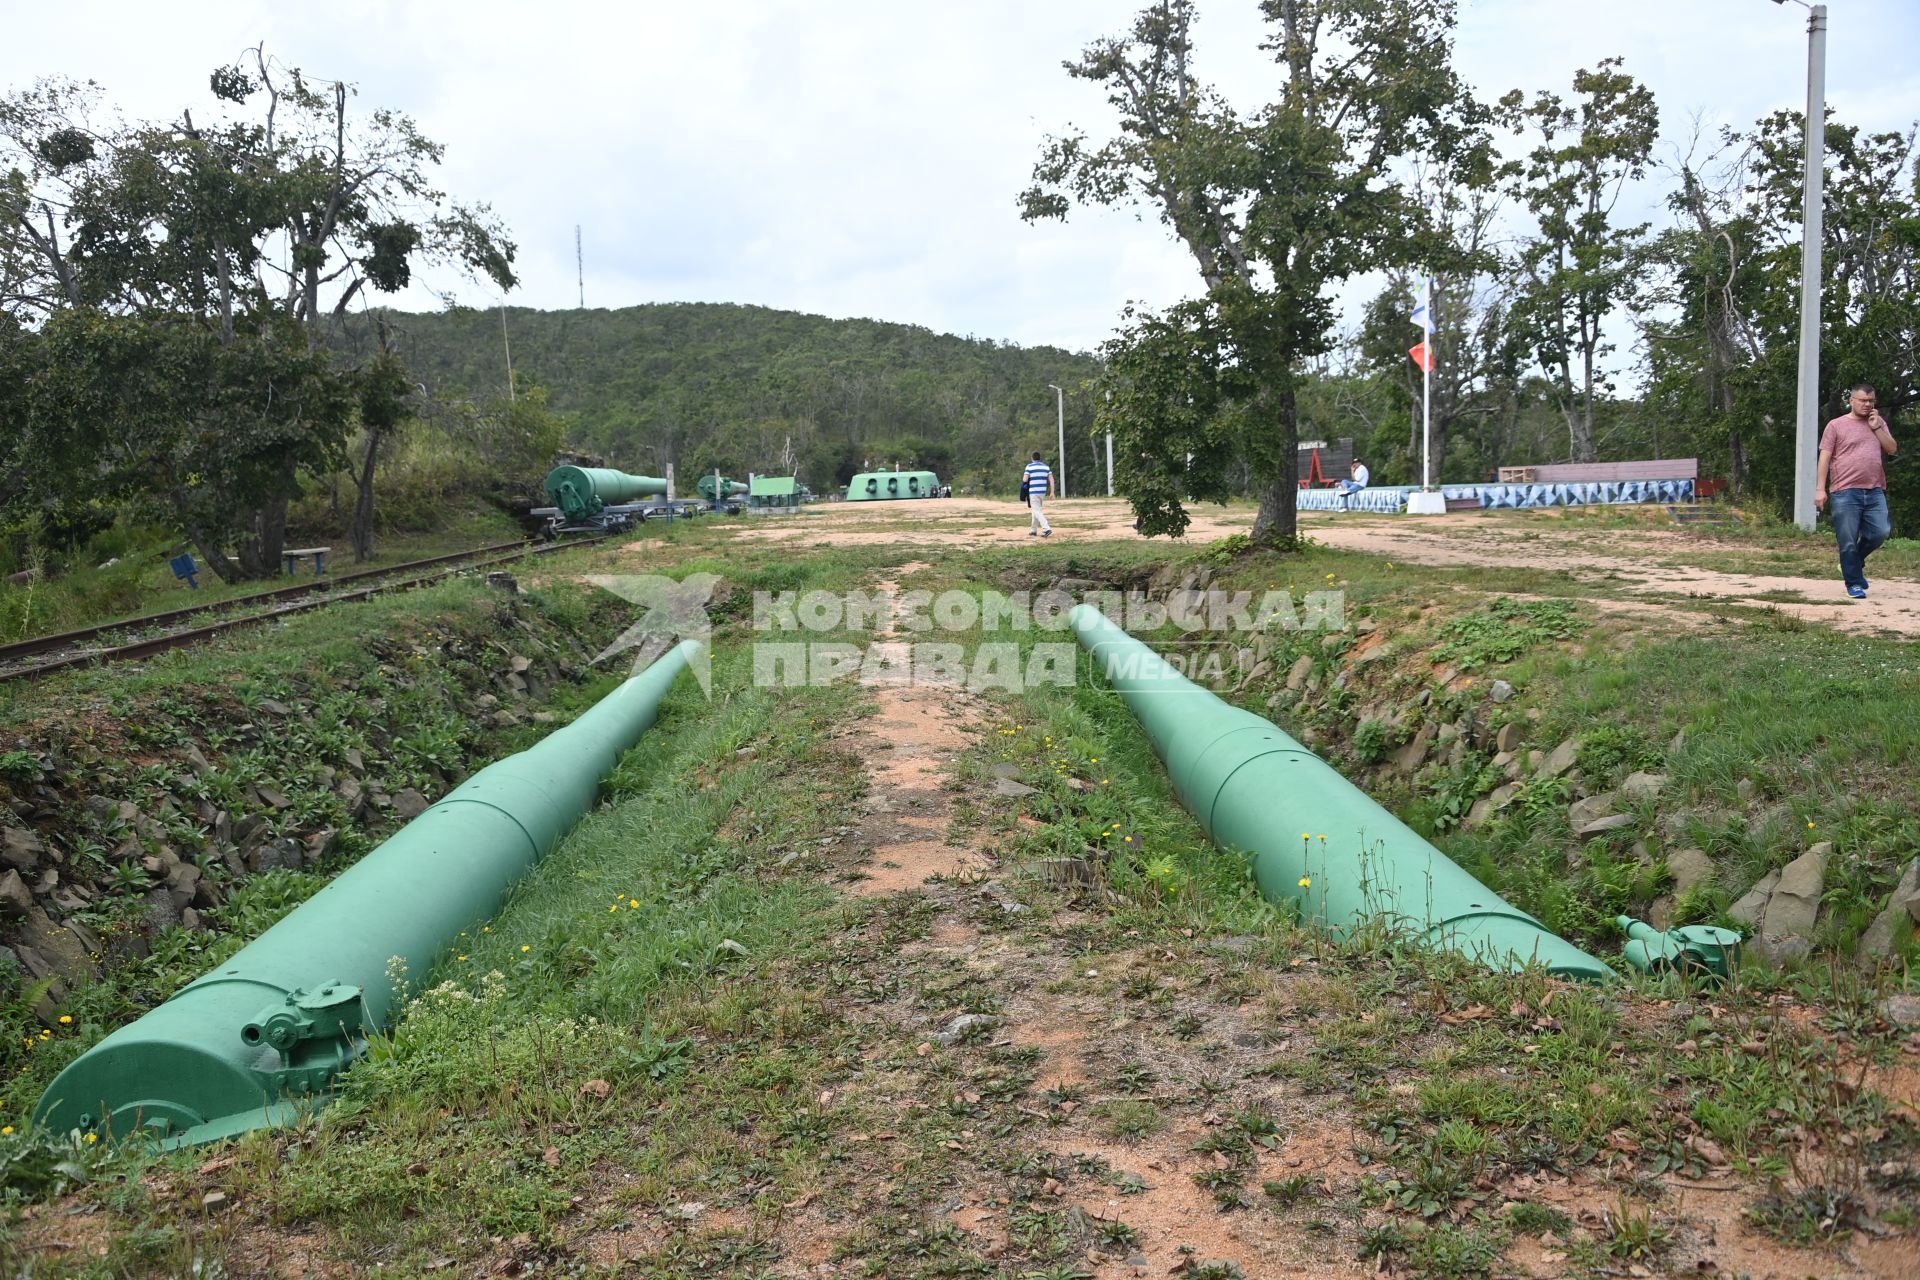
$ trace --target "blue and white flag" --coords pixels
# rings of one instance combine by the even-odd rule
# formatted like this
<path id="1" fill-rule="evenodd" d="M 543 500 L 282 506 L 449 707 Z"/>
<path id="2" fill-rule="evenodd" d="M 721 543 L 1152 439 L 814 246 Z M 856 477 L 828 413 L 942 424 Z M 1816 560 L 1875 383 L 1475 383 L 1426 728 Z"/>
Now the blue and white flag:
<path id="1" fill-rule="evenodd" d="M 1410 319 L 1430 335 L 1435 331 L 1430 309 L 1432 277 L 1427 277 L 1418 281 L 1411 295 L 1412 311 Z"/>

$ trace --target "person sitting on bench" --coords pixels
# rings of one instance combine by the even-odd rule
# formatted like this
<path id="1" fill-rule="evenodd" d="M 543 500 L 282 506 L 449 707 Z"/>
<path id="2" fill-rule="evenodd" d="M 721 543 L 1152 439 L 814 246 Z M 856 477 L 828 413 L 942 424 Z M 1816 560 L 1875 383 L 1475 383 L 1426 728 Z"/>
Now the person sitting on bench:
<path id="1" fill-rule="evenodd" d="M 1352 494 L 1362 491 L 1368 486 L 1370 475 L 1368 468 L 1356 457 L 1350 467 L 1350 479 L 1337 482 L 1336 486 L 1344 500 L 1350 498 Z"/>

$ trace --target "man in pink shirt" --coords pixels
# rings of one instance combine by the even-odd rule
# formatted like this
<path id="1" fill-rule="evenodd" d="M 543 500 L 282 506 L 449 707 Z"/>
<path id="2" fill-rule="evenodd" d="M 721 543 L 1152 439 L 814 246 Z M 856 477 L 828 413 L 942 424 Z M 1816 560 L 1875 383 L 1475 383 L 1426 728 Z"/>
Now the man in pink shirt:
<path id="1" fill-rule="evenodd" d="M 1897 453 L 1897 444 L 1878 412 L 1875 388 L 1861 383 L 1850 391 L 1850 413 L 1828 422 L 1820 442 L 1814 504 L 1820 510 L 1831 500 L 1831 514 L 1846 591 L 1852 598 L 1865 599 L 1870 584 L 1864 573 L 1864 561 L 1892 534 L 1883 458 Z"/>

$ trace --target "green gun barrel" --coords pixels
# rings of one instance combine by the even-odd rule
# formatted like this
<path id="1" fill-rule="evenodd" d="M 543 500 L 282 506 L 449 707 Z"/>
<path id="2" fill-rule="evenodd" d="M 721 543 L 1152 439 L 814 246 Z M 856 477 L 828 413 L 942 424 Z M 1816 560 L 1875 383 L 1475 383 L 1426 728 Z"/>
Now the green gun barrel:
<path id="1" fill-rule="evenodd" d="M 1297 903 L 1302 919 L 1344 932 L 1378 917 L 1414 930 L 1429 945 L 1462 952 L 1504 971 L 1539 963 L 1551 972 L 1586 979 L 1617 977 L 1606 964 L 1582 952 L 1506 902 L 1271 722 L 1225 702 L 1192 682 L 1090 605 L 1081 604 L 1068 615 L 1076 637 L 1146 730 L 1182 801 L 1218 846 L 1250 853 L 1259 890 L 1271 901 Z"/>
<path id="2" fill-rule="evenodd" d="M 607 506 L 636 501 L 641 498 L 660 496 L 666 494 L 667 482 L 662 478 L 634 475 L 611 469 L 568 465 L 554 468 L 546 478 L 545 489 L 550 503 L 569 520 L 582 520 L 596 515 Z"/>
<path id="3" fill-rule="evenodd" d="M 368 1033 L 392 1021 L 396 971 L 418 980 L 433 970 L 460 934 L 497 913 L 505 894 L 595 805 L 600 782 L 656 719 L 661 701 L 701 645 L 687 640 L 613 691 L 580 717 L 535 745 L 479 771 L 226 962 L 142 1017 L 105 1038 L 58 1074 L 36 1106 L 35 1120 L 58 1132 L 81 1131 L 122 1138 L 142 1131 L 172 1146 L 209 1141 L 288 1121 L 305 1109 L 364 1051 Z"/>

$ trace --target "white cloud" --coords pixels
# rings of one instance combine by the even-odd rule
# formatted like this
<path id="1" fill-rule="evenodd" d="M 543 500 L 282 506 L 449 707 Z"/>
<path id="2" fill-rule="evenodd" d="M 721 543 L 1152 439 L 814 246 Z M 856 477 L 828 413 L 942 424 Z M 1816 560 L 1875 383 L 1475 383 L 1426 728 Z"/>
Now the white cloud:
<path id="1" fill-rule="evenodd" d="M 1123 30 L 1136 6 L 1087 0 L 986 0 L 940 7 L 857 0 L 722 0 L 699 7 L 645 0 L 640 5 L 347 2 L 322 11 L 262 3 L 72 4 L 14 11 L 0 59 L 0 82 L 15 88 L 48 73 L 96 79 L 130 115 L 168 116 L 205 99 L 205 73 L 261 39 L 286 62 L 358 84 L 360 105 L 405 109 L 447 147 L 444 188 L 496 208 L 521 246 L 519 304 L 561 308 L 575 303 L 574 225 L 583 226 L 589 306 L 675 300 L 731 301 L 916 323 L 944 331 L 1086 349 L 1105 336 L 1128 298 L 1162 306 L 1193 290 L 1193 269 L 1153 215 L 1077 214 L 1066 226 L 1021 224 L 1014 203 L 1045 135 L 1076 123 L 1099 133 L 1109 124 L 1101 93 L 1060 69 L 1090 38 Z M 1736 125 L 1804 100 L 1804 9 L 1756 0 L 1465 0 L 1459 34 L 1460 66 L 1487 97 L 1511 87 L 1567 92 L 1574 70 L 1616 52 L 1657 93 L 1669 137 L 1684 134 L 1689 116 Z M 1892 61 L 1920 47 L 1920 11 L 1907 0 L 1861 0 L 1836 11 L 1828 55 L 1830 101 L 1846 120 L 1899 129 L 1920 115 L 1920 75 Z M 1253 0 L 1201 0 L 1198 69 L 1243 105 L 1260 102 L 1272 82 Z M 478 287 L 447 282 L 464 302 L 488 300 Z"/>

